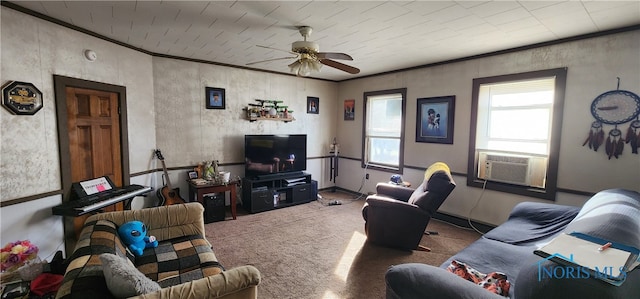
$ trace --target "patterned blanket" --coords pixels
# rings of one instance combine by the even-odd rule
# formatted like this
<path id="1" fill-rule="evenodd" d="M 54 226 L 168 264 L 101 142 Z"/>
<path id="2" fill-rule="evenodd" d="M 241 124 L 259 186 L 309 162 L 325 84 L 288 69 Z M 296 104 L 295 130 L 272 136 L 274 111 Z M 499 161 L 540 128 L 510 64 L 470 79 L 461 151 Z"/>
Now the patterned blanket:
<path id="1" fill-rule="evenodd" d="M 474 283 L 493 293 L 503 296 L 508 296 L 511 284 L 504 273 L 498 272 L 493 272 L 486 274 L 484 274 L 461 262 L 453 260 L 447 268 L 448 271 L 457 275 L 462 278 Z"/>

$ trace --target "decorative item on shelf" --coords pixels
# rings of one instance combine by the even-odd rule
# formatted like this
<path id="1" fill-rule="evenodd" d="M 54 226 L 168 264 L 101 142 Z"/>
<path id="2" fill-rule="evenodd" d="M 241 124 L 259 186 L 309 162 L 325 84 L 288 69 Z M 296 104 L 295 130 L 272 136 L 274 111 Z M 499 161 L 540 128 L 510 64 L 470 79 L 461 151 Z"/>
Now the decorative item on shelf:
<path id="1" fill-rule="evenodd" d="M 197 174 L 197 177 L 195 178 L 203 178 L 204 172 L 204 166 L 203 162 L 199 162 L 201 163 L 198 163 L 197 167 L 194 168 L 194 170 Z"/>
<path id="2" fill-rule="evenodd" d="M 223 181 L 220 174 L 223 173 L 219 171 L 219 161 L 217 160 L 212 160 L 210 161 L 204 161 L 204 173 L 202 179 L 208 182 L 209 183 L 211 182 L 220 183 Z"/>
<path id="3" fill-rule="evenodd" d="M 617 90 L 608 91 L 595 98 L 591 104 L 591 113 L 596 120 L 592 123 L 587 137 L 582 146 L 588 145 L 589 148 L 598 151 L 599 147 L 604 144 L 605 152 L 609 159 L 612 157 L 618 158 L 622 154 L 625 143 L 629 143 L 633 154 L 638 154 L 638 148 L 640 148 L 640 97 L 634 93 L 629 91 L 619 89 L 620 83 L 620 78 L 618 77 Z M 624 138 L 622 132 L 617 126 L 629 122 L 631 122 Z M 604 124 L 611 125 L 615 127 L 609 131 L 605 141 Z"/>
<path id="4" fill-rule="evenodd" d="M 219 171 L 219 164 L 218 160 L 214 160 L 212 161 L 213 165 L 213 168 L 214 180 L 219 183 L 220 182 Z"/>
<path id="5" fill-rule="evenodd" d="M 208 180 L 208 181 L 212 180 L 215 172 L 212 164 L 212 161 L 205 161 L 204 164 L 204 170 L 203 179 Z"/>
<path id="6" fill-rule="evenodd" d="M 206 180 L 201 178 L 199 178 L 191 180 L 193 184 L 198 185 L 205 185 L 209 183 L 210 182 Z"/>
<path id="7" fill-rule="evenodd" d="M 268 100 L 256 99 L 257 103 L 250 103 L 245 109 L 247 119 L 251 122 L 258 120 L 278 120 L 288 122 L 295 120 L 291 114 L 293 111 L 288 109 L 288 106 L 282 105 L 283 101 L 279 100 Z"/>
<path id="8" fill-rule="evenodd" d="M 230 179 L 230 172 L 229 172 L 222 171 L 218 172 L 218 175 L 220 183 L 226 184 L 229 183 Z"/>
<path id="9" fill-rule="evenodd" d="M 0 251 L 0 262 L 1 260 L 0 269 L 2 272 L 9 271 L 14 271 L 24 265 L 28 261 L 36 258 L 38 253 L 38 247 L 33 244 L 27 240 L 21 240 L 6 244 Z"/>

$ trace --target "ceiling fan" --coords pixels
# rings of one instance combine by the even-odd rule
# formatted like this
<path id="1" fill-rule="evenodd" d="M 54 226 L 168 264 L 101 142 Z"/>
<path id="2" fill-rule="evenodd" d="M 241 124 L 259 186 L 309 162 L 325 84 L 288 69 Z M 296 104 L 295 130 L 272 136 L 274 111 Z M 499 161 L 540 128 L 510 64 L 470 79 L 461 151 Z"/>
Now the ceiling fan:
<path id="1" fill-rule="evenodd" d="M 306 41 L 312 32 L 312 28 L 308 26 L 302 26 L 298 28 L 304 40 L 294 42 L 290 51 L 264 46 L 257 46 L 264 48 L 287 52 L 296 56 L 283 57 L 248 63 L 245 65 L 250 65 L 254 64 L 287 59 L 296 59 L 294 62 L 288 65 L 292 72 L 299 76 L 308 76 L 313 71 L 319 71 L 323 64 L 346 72 L 352 74 L 358 74 L 360 70 L 354 67 L 338 62 L 332 59 L 347 60 L 354 60 L 351 56 L 345 53 L 327 52 L 319 52 L 319 46 L 316 42 Z"/>

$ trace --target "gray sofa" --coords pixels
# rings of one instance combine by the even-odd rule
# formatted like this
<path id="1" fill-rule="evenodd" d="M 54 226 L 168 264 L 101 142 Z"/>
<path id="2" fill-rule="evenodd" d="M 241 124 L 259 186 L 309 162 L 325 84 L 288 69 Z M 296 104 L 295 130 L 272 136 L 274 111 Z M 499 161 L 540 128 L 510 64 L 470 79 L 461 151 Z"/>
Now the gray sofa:
<path id="1" fill-rule="evenodd" d="M 506 298 L 492 293 L 473 283 L 461 278 L 446 270 L 453 260 L 462 262 L 483 273 L 498 271 L 506 274 L 511 284 L 509 298 L 521 299 L 546 298 L 640 298 L 640 269 L 635 269 L 627 273 L 626 281 L 619 287 L 592 277 L 584 278 L 538 278 L 539 267 L 553 267 L 555 262 L 543 259 L 532 252 L 561 233 L 579 232 L 636 248 L 640 248 L 640 192 L 618 189 L 600 191 L 587 201 L 582 208 L 545 203 L 523 202 L 514 207 L 507 221 L 489 232 L 442 264 L 440 268 L 428 265 L 414 263 L 391 266 L 385 275 L 387 298 L 467 298 L 471 299 L 494 298 Z"/>

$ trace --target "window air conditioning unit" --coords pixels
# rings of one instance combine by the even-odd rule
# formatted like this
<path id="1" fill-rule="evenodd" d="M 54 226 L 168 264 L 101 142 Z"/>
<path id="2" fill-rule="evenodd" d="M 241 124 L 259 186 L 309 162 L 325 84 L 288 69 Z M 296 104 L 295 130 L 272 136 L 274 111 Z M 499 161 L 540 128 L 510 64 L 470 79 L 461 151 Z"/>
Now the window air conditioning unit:
<path id="1" fill-rule="evenodd" d="M 547 157 L 543 157 L 515 154 L 492 152 L 479 152 L 478 167 L 478 178 L 486 180 L 525 186 L 544 188 L 546 177 Z"/>

